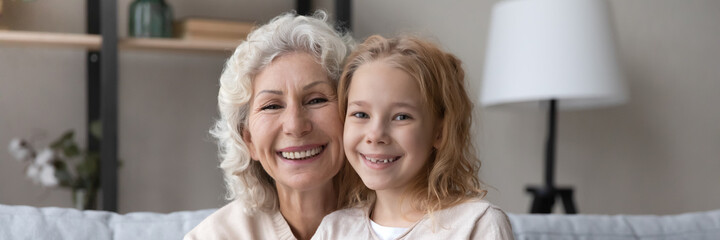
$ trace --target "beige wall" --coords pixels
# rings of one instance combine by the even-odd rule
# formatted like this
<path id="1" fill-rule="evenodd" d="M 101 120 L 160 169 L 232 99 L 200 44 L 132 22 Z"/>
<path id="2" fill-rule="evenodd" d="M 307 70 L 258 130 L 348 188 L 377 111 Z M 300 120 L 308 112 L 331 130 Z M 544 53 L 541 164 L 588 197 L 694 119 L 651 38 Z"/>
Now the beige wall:
<path id="1" fill-rule="evenodd" d="M 217 166 L 217 148 L 207 132 L 217 115 L 216 106 L 217 82 L 226 54 L 143 51 L 124 51 L 119 54 L 119 158 L 124 162 L 119 172 L 119 212 L 152 211 L 165 212 L 218 207 L 222 205 L 224 192 L 221 173 Z M 76 49 L 0 45 L 0 203 L 40 206 L 72 206 L 70 192 L 64 189 L 43 189 L 24 178 L 23 165 L 12 160 L 6 149 L 12 137 L 34 137 L 42 147 L 67 129 L 76 129 L 80 142 L 84 145 L 86 100 L 85 51 Z M 0 24 L 19 30 L 81 33 L 85 31 L 85 1 L 42 0 L 27 3 L 6 0 Z M 176 18 L 198 16 L 263 22 L 280 13 L 294 8 L 294 1 L 237 1 L 233 0 L 183 1 L 166 0 L 173 8 Z M 120 36 L 125 36 L 127 29 L 127 10 L 130 0 L 119 0 L 118 27 Z"/>
<path id="2" fill-rule="evenodd" d="M 613 108 L 559 113 L 557 184 L 575 186 L 578 209 L 585 213 L 667 214 L 720 208 L 720 139 L 720 80 L 720 43 L 720 2 L 709 0 L 637 0 L 631 1 L 611 0 L 618 32 L 617 36 L 631 92 L 629 104 Z M 414 32 L 434 39 L 462 59 L 468 74 L 469 91 L 477 100 L 482 74 L 490 7 L 495 1 L 415 1 L 407 0 L 389 1 L 367 0 L 354 2 L 354 28 L 356 37 L 363 38 L 375 32 L 388 36 L 401 32 Z M 526 184 L 542 184 L 542 161 L 545 132 L 545 116 L 542 110 L 520 112 L 497 110 L 483 110 L 476 106 L 476 138 L 484 164 L 481 177 L 497 189 L 490 191 L 489 200 L 512 212 L 527 212 L 531 198 L 523 192 Z"/>
<path id="3" fill-rule="evenodd" d="M 559 124 L 557 183 L 575 186 L 578 209 L 585 213 L 621 213 L 664 214 L 720 208 L 720 174 L 720 107 L 719 81 L 720 43 L 720 1 L 637 0 L 631 1 L 612 0 L 622 60 L 625 65 L 632 98 L 627 105 L 604 109 L 560 113 Z M 165 212 L 217 207 L 222 204 L 223 187 L 220 172 L 217 168 L 216 147 L 206 132 L 216 115 L 215 98 L 218 78 L 225 55 L 140 51 L 127 51 L 120 54 L 119 91 L 120 157 L 125 164 L 120 171 L 120 212 L 141 211 Z M 13 161 L 4 149 L 11 138 L 36 136 L 39 144 L 44 144 L 68 128 L 78 129 L 83 143 L 85 120 L 85 74 L 84 51 L 58 48 L 23 47 L 0 45 L 0 203 L 42 206 L 71 206 L 70 193 L 65 190 L 44 190 L 24 179 L 21 164 Z M 465 1 L 357 0 L 353 3 L 354 35 L 361 39 L 375 33 L 389 36 L 401 32 L 413 32 L 433 39 L 463 60 L 473 98 L 479 93 L 490 8 L 495 1 Z M 526 212 L 530 199 L 523 191 L 526 184 L 542 182 L 542 159 L 545 123 L 543 111 L 487 111 L 476 108 L 476 138 L 484 164 L 481 177 L 496 189 L 490 191 L 489 199 L 511 212 Z M 0 23 L 18 29 L 80 33 L 84 31 L 84 0 L 71 4 L 61 0 L 39 0 L 29 3 L 6 1 Z M 232 19 L 265 21 L 284 10 L 293 8 L 294 1 L 169 1 L 178 16 L 212 16 Z M 128 0 L 120 0 L 119 31 L 124 36 Z M 316 1 L 316 5 L 332 11 L 332 1 Z"/>

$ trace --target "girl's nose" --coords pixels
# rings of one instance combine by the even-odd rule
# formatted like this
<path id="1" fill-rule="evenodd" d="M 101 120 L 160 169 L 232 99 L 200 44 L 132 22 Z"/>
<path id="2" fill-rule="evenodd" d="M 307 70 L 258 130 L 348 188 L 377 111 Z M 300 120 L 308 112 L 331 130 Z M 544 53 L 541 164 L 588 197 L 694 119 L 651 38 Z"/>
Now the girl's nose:
<path id="1" fill-rule="evenodd" d="M 390 142 L 390 138 L 387 133 L 387 130 L 385 124 L 379 121 L 378 121 L 374 123 L 367 129 L 367 130 L 365 138 L 365 142 L 368 144 L 389 144 Z"/>

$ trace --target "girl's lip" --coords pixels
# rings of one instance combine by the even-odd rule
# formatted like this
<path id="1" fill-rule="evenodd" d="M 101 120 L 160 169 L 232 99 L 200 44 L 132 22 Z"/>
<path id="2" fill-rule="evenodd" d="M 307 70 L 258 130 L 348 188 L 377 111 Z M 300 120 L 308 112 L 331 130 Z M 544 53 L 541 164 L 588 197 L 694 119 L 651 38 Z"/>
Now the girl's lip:
<path id="1" fill-rule="evenodd" d="M 397 155 L 379 154 L 367 154 L 359 153 L 365 158 L 383 159 L 397 158 L 401 155 Z"/>
<path id="2" fill-rule="evenodd" d="M 279 152 L 294 152 L 305 151 L 309 150 L 322 146 L 327 145 L 325 144 L 308 144 L 310 145 L 293 146 L 280 149 L 276 150 Z"/>
<path id="3" fill-rule="evenodd" d="M 378 170 L 382 170 L 388 168 L 392 166 L 398 161 L 399 161 L 402 156 L 393 155 L 375 154 L 365 155 L 361 153 L 359 153 L 360 156 L 365 165 L 371 169 Z M 380 159 L 384 158 L 386 159 L 390 158 L 392 158 L 396 159 L 392 162 L 386 163 L 381 163 L 379 162 L 375 163 L 369 160 L 368 157 L 371 156 L 380 156 L 379 158 L 377 157 L 369 157 L 372 158 Z"/>

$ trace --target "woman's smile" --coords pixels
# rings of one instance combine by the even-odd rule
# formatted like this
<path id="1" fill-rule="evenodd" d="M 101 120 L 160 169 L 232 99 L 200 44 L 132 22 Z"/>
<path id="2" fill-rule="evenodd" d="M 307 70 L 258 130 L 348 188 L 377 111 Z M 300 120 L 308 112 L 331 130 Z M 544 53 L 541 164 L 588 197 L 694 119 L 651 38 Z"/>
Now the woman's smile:
<path id="1" fill-rule="evenodd" d="M 294 164 L 302 164 L 311 162 L 320 157 L 327 145 L 328 144 L 310 144 L 308 145 L 296 146 L 280 149 L 276 152 L 278 157 L 279 157 L 287 163 Z"/>

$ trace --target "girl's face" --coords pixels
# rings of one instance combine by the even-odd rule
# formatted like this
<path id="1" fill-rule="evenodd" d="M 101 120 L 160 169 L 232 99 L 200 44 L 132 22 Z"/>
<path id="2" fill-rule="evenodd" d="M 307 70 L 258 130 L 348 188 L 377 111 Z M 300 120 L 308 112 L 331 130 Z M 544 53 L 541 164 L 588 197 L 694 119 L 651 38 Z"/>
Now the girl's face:
<path id="1" fill-rule="evenodd" d="M 438 145 L 436 120 L 424 103 L 419 87 L 414 79 L 403 71 L 389 65 L 382 60 L 372 62 L 361 65 L 355 72 L 349 87 L 348 98 L 348 104 L 344 129 L 344 148 L 349 162 L 362 179 L 367 187 L 376 191 L 393 190 L 402 191 L 415 176 L 419 173 L 428 160 L 434 145 Z"/>

